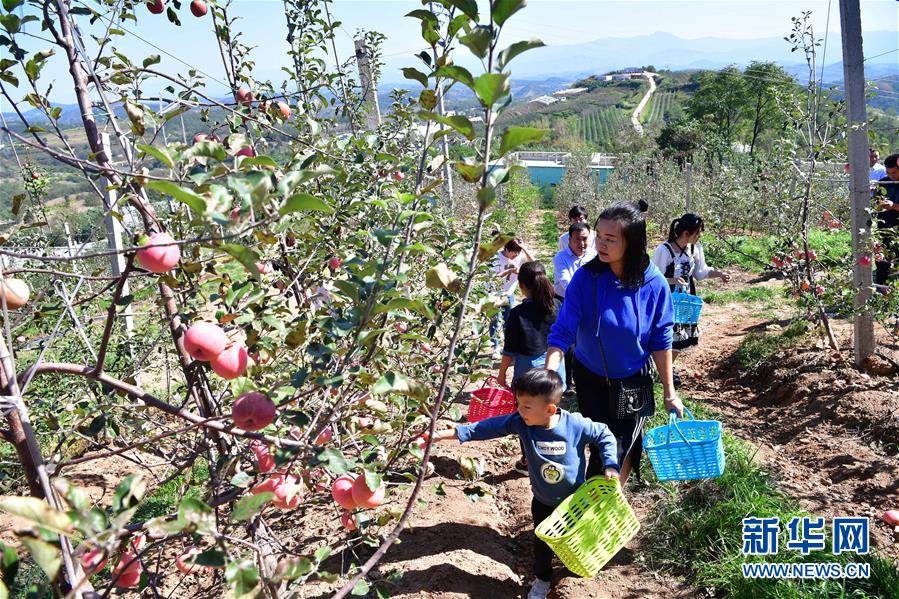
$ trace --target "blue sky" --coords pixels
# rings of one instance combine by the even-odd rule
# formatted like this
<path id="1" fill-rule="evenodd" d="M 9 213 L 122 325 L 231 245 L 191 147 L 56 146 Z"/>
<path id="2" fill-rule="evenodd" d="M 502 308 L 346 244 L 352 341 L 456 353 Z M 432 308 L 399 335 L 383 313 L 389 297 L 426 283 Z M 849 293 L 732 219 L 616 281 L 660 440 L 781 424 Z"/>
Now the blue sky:
<path id="1" fill-rule="evenodd" d="M 684 38 L 719 37 L 744 39 L 785 36 L 790 30 L 790 18 L 806 10 L 812 11 L 817 31 L 823 33 L 828 25 L 827 13 L 830 6 L 829 30 L 839 32 L 838 0 L 794 2 L 773 0 L 737 1 L 722 0 L 692 1 L 668 0 L 658 1 L 530 0 L 527 7 L 512 18 L 503 36 L 508 40 L 537 37 L 549 45 L 569 45 L 609 37 L 632 37 L 662 31 Z M 211 28 L 211 18 L 196 19 L 187 11 L 188 0 L 183 1 L 181 29 L 173 26 L 161 15 L 151 15 L 144 7 L 138 8 L 138 24 L 128 23 L 129 34 L 116 44 L 130 56 L 138 58 L 162 51 L 181 58 L 182 63 L 164 55 L 163 69 L 185 72 L 188 64 L 219 80 L 224 80 L 221 63 Z M 361 28 L 380 31 L 388 37 L 383 49 L 388 68 L 383 79 L 389 83 L 401 80 L 396 71 L 399 65 L 416 65 L 411 53 L 422 48 L 417 21 L 403 16 L 422 4 L 418 1 L 380 0 L 336 0 L 332 5 L 333 18 L 342 22 L 336 42 L 339 56 L 344 60 L 352 55 L 352 36 Z M 239 27 L 247 44 L 255 47 L 256 73 L 259 78 L 277 78 L 280 67 L 287 64 L 283 5 L 281 0 L 237 0 L 232 3 L 234 14 L 242 17 Z M 863 30 L 897 31 L 897 2 L 893 0 L 869 0 L 861 2 Z M 47 69 L 47 74 L 59 78 L 68 77 L 61 62 Z M 63 96 L 67 81 L 62 79 L 55 90 L 54 100 L 71 101 Z M 37 30 L 38 24 L 32 22 L 29 26 Z M 210 81 L 210 91 L 218 86 Z M 82 18 L 82 27 L 87 28 L 86 20 Z"/>

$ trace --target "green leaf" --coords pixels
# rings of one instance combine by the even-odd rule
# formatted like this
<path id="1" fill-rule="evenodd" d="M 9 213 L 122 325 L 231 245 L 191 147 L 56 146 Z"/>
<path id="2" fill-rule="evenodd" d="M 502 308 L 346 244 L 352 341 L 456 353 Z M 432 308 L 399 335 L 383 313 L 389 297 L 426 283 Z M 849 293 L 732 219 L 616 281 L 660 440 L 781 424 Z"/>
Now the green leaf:
<path id="1" fill-rule="evenodd" d="M 6 545 L 0 541 L 0 583 L 6 583 L 12 587 L 19 568 L 19 562 L 18 555 L 15 549 Z"/>
<path id="2" fill-rule="evenodd" d="M 427 110 L 432 110 L 436 107 L 438 103 L 438 99 L 437 95 L 434 90 L 428 89 L 424 89 L 421 93 L 418 100 L 420 105 Z"/>
<path id="3" fill-rule="evenodd" d="M 407 67 L 402 69 L 404 77 L 410 80 L 414 80 L 420 82 L 426 89 L 428 86 L 428 79 L 427 75 L 416 69 L 411 67 Z"/>
<path id="4" fill-rule="evenodd" d="M 462 135 L 469 140 L 473 140 L 475 136 L 474 126 L 468 118 L 462 115 L 443 116 L 433 112 L 424 111 L 420 111 L 418 115 L 427 120 L 435 121 L 448 126 Z"/>
<path id="5" fill-rule="evenodd" d="M 397 372 L 386 372 L 371 388 L 372 395 L 382 395 L 390 393 L 412 397 L 416 399 L 423 400 L 427 398 L 428 394 L 428 389 L 423 384 Z"/>
<path id="6" fill-rule="evenodd" d="M 447 3 L 457 8 L 467 16 L 474 21 L 478 21 L 479 17 L 478 12 L 478 8 L 476 0 L 447 0 Z"/>
<path id="7" fill-rule="evenodd" d="M 28 549 L 31 556 L 52 582 L 55 579 L 58 573 L 62 563 L 61 555 L 59 550 L 56 546 L 36 538 L 26 537 L 21 539 Z"/>
<path id="8" fill-rule="evenodd" d="M 477 26 L 471 30 L 469 34 L 459 38 L 460 42 L 471 50 L 473 54 L 482 59 L 486 57 L 489 51 L 492 40 L 492 35 L 489 27 L 481 26 Z"/>
<path id="9" fill-rule="evenodd" d="M 457 171 L 458 171 L 465 181 L 472 183 L 479 181 L 483 175 L 485 170 L 485 165 L 481 162 L 474 163 L 464 162 L 456 162 L 455 165 Z"/>
<path id="10" fill-rule="evenodd" d="M 143 60 L 142 64 L 144 68 L 146 68 L 161 62 L 161 57 L 157 54 L 152 54 Z"/>
<path id="11" fill-rule="evenodd" d="M 246 559 L 229 563 L 225 570 L 225 578 L 236 597 L 242 597 L 252 593 L 259 583 L 259 574 L 252 560 Z"/>
<path id="12" fill-rule="evenodd" d="M 254 277 L 259 278 L 260 274 L 256 264 L 259 259 L 259 255 L 253 250 L 245 246 L 238 244 L 232 244 L 221 244 L 219 247 L 238 261 Z"/>
<path id="13" fill-rule="evenodd" d="M 6 71 L 2 71 L 4 72 L 0 72 L 0 80 L 8 83 L 14 86 L 14 87 L 18 87 L 18 80 L 13 74 Z"/>
<path id="14" fill-rule="evenodd" d="M 490 107 L 497 103 L 500 99 L 510 94 L 509 73 L 484 73 L 475 80 L 473 88 L 475 92 L 485 107 Z"/>
<path id="15" fill-rule="evenodd" d="M 488 184 L 482 188 L 477 193 L 477 197 L 480 207 L 487 208 L 492 205 L 496 200 L 496 188 L 492 185 Z"/>
<path id="16" fill-rule="evenodd" d="M 141 136 L 145 134 L 144 115 L 144 110 L 142 106 L 129 100 L 125 100 L 124 107 L 127 115 L 132 124 L 132 130 L 136 135 Z"/>
<path id="17" fill-rule="evenodd" d="M 314 555 L 315 561 L 318 563 L 322 562 L 330 556 L 331 552 L 330 547 L 326 546 L 322 546 L 315 550 Z"/>
<path id="18" fill-rule="evenodd" d="M 493 21 L 500 27 L 516 12 L 524 7 L 526 3 L 526 0 L 491 0 L 492 4 L 492 13 Z"/>
<path id="19" fill-rule="evenodd" d="M 317 460 L 327 464 L 327 468 L 333 473 L 339 475 L 347 472 L 352 468 L 353 463 L 347 459 L 341 451 L 332 447 L 324 450 L 317 455 Z"/>
<path id="20" fill-rule="evenodd" d="M 264 506 L 268 502 L 275 497 L 274 493 L 266 492 L 245 496 L 238 500 L 230 516 L 231 520 L 236 521 L 247 521 L 253 518 Z"/>
<path id="21" fill-rule="evenodd" d="M 405 16 L 419 19 L 423 21 L 431 24 L 436 27 L 439 23 L 437 16 L 433 13 L 427 10 L 421 9 L 416 9 L 406 14 Z"/>
<path id="22" fill-rule="evenodd" d="M 546 46 L 541 40 L 535 39 L 515 42 L 507 48 L 499 52 L 497 63 L 498 69 L 501 70 L 514 58 L 525 51 Z"/>
<path id="23" fill-rule="evenodd" d="M 197 498 L 188 497 L 182 500 L 178 509 L 178 520 L 182 520 L 187 524 L 193 525 L 199 534 L 205 534 L 215 531 L 215 515 L 212 508 Z"/>
<path id="24" fill-rule="evenodd" d="M 450 291 L 458 291 L 460 285 L 460 281 L 454 272 L 444 263 L 440 263 L 430 269 L 426 273 L 426 287 L 434 289 L 446 289 Z"/>
<path id="25" fill-rule="evenodd" d="M 431 320 L 434 320 L 434 314 L 430 308 L 425 303 L 420 300 L 405 298 L 393 298 L 384 306 L 383 310 L 398 310 L 407 309 L 417 313 Z"/>
<path id="26" fill-rule="evenodd" d="M 145 154 L 152 156 L 161 162 L 161 163 L 170 168 L 174 168 L 174 163 L 171 157 L 164 151 L 155 147 L 145 144 L 136 144 L 136 147 Z"/>
<path id="27" fill-rule="evenodd" d="M 170 181 L 152 181 L 147 184 L 148 188 L 152 189 L 171 196 L 175 199 L 188 206 L 197 213 L 201 215 L 205 213 L 207 208 L 204 198 L 192 191 L 185 189 Z"/>
<path id="28" fill-rule="evenodd" d="M 356 596 L 363 596 L 368 594 L 370 590 L 368 583 L 364 580 L 359 580 L 354 586 L 351 592 L 351 595 Z"/>
<path id="29" fill-rule="evenodd" d="M 332 208 L 322 199 L 316 197 L 306 193 L 297 193 L 288 198 L 279 210 L 279 214 L 283 216 L 294 212 L 305 211 L 316 211 L 330 214 L 334 212 Z"/>
<path id="30" fill-rule="evenodd" d="M 226 566 L 225 554 L 219 550 L 209 549 L 197 555 L 194 559 L 194 564 L 216 568 L 222 568 Z"/>
<path id="31" fill-rule="evenodd" d="M 308 575 L 312 570 L 312 561 L 305 557 L 291 558 L 279 562 L 275 570 L 274 577 L 276 581 L 289 580 L 293 580 Z"/>
<path id="32" fill-rule="evenodd" d="M 363 473 L 366 485 L 370 491 L 375 491 L 381 486 L 382 482 L 382 478 L 381 474 L 373 470 L 365 469 Z"/>
<path id="33" fill-rule="evenodd" d="M 115 491 L 112 504 L 112 507 L 115 512 L 120 512 L 135 506 L 141 501 L 146 491 L 146 482 L 141 475 L 133 474 L 126 477 L 120 482 Z"/>
<path id="34" fill-rule="evenodd" d="M 16 8 L 24 3 L 25 0 L 3 0 L 2 2 L 4 9 L 8 12 L 12 12 Z"/>
<path id="35" fill-rule="evenodd" d="M 211 158 L 219 162 L 224 162 L 228 157 L 224 148 L 220 143 L 207 140 L 203 140 L 191 146 L 182 152 L 183 158 Z"/>
<path id="36" fill-rule="evenodd" d="M 510 151 L 520 146 L 531 143 L 543 140 L 548 132 L 548 130 L 528 127 L 510 127 L 503 132 L 498 157 L 504 156 Z"/>
<path id="37" fill-rule="evenodd" d="M 51 507 L 43 500 L 33 497 L 4 496 L 0 498 L 0 509 L 6 512 L 29 521 L 39 526 L 60 534 L 69 534 L 72 530 L 70 518 L 64 513 L 56 510 Z"/>
<path id="38" fill-rule="evenodd" d="M 432 75 L 436 78 L 443 78 L 457 81 L 470 88 L 474 88 L 474 79 L 471 73 L 466 69 L 462 67 L 453 65 L 439 67 Z"/>

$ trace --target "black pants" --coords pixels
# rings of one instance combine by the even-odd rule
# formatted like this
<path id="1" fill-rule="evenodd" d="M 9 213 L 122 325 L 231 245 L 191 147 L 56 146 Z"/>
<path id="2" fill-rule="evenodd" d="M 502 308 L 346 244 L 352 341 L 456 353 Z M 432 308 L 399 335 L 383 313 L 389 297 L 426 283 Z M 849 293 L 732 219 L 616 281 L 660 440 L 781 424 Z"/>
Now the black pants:
<path id="1" fill-rule="evenodd" d="M 892 265 L 891 261 L 875 261 L 874 283 L 878 285 L 886 285 Z"/>
<path id="2" fill-rule="evenodd" d="M 645 418 L 618 419 L 616 411 L 617 406 L 613 405 L 610 396 L 610 388 L 606 378 L 595 374 L 575 358 L 574 363 L 574 376 L 577 389 L 577 400 L 580 413 L 591 420 L 606 424 L 616 439 L 619 467 L 623 466 L 625 459 L 630 455 L 632 462 L 632 470 L 639 481 L 640 458 L 642 453 L 642 430 Z M 601 452 L 597 446 L 590 444 L 590 453 L 586 474 L 587 478 L 603 474 L 604 469 Z M 646 374 L 650 372 L 648 363 L 640 373 Z"/>
<path id="3" fill-rule="evenodd" d="M 550 581 L 552 577 L 552 565 L 553 553 L 550 547 L 542 540 L 534 534 L 534 557 L 533 572 L 535 577 L 543 581 Z M 531 511 L 535 529 L 540 523 L 551 515 L 555 508 L 547 506 L 540 502 L 536 498 L 532 498 Z"/>

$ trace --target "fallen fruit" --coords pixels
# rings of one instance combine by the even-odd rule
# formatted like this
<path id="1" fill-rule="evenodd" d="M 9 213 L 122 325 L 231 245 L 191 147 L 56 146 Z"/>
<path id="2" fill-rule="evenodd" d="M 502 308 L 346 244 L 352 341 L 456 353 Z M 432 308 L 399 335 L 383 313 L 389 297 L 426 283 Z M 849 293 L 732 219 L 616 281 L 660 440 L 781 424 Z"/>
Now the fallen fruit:
<path id="1" fill-rule="evenodd" d="M 346 509 L 350 510 L 357 508 L 352 491 L 356 477 L 350 474 L 344 474 L 336 479 L 332 485 L 331 490 L 332 497 L 337 504 Z"/>
<path id="2" fill-rule="evenodd" d="M 355 480 L 352 486 L 352 498 L 358 507 L 367 508 L 373 508 L 377 507 L 383 503 L 385 496 L 385 486 L 381 482 L 375 490 L 371 490 L 367 484 L 364 476 L 358 476 Z"/>
<path id="3" fill-rule="evenodd" d="M 891 526 L 899 526 L 899 510 L 887 510 L 883 515 L 883 520 Z"/>
<path id="4" fill-rule="evenodd" d="M 30 296 L 30 289 L 27 283 L 23 280 L 12 278 L 4 278 L 0 280 L 0 310 L 2 310 L 4 299 L 7 310 L 14 310 L 20 308 L 26 304 Z"/>
<path id="5" fill-rule="evenodd" d="M 190 9 L 193 15 L 199 18 L 205 16 L 207 13 L 207 8 L 206 3 L 201 0 L 193 0 L 190 5 Z"/>
<path id="6" fill-rule="evenodd" d="M 179 262 L 181 255 L 179 247 L 174 239 L 167 233 L 161 231 L 151 234 L 141 249 L 137 250 L 137 259 L 141 266 L 150 271 L 158 274 L 168 272 Z"/>
<path id="7" fill-rule="evenodd" d="M 184 335 L 184 343 L 185 349 L 194 359 L 202 361 L 209 361 L 221 354 L 224 350 L 228 343 L 228 339 L 223 330 L 218 326 L 212 323 L 201 321 L 191 326 Z"/>
<path id="8" fill-rule="evenodd" d="M 265 428 L 274 421 L 276 414 L 276 407 L 273 401 L 263 393 L 255 391 L 242 394 L 234 403 L 232 407 L 232 419 L 237 426 L 248 431 L 256 431 Z"/>

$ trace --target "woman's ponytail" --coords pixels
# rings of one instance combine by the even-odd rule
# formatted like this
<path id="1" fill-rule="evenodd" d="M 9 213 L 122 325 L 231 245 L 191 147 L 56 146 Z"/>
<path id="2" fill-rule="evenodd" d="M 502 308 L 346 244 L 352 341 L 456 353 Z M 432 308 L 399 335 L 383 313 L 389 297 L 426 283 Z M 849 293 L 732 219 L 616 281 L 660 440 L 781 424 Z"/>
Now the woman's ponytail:
<path id="1" fill-rule="evenodd" d="M 548 277 L 542 264 L 538 261 L 526 262 L 519 268 L 518 279 L 531 293 L 531 300 L 540 305 L 547 314 L 552 314 L 555 312 L 554 289 L 552 284 Z"/>
<path id="2" fill-rule="evenodd" d="M 672 221 L 669 230 L 668 239 L 666 240 L 670 243 L 673 242 L 677 239 L 678 235 L 676 228 L 681 219 L 680 216 Z"/>

